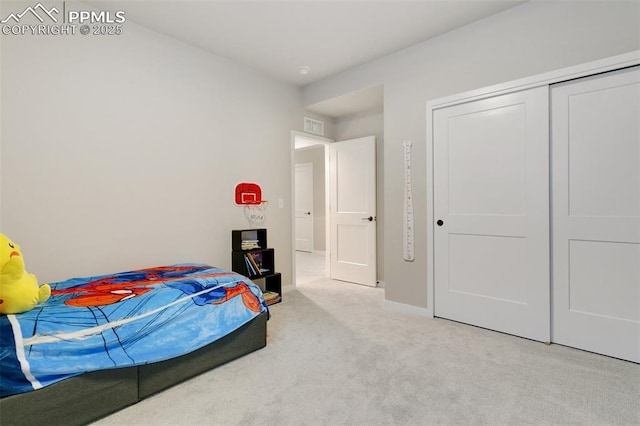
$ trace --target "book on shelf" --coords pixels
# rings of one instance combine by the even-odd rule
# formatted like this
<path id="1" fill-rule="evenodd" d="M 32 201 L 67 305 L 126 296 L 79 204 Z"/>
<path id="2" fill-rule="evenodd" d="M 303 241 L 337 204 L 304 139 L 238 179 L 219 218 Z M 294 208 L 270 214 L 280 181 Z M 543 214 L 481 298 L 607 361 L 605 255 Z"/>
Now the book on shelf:
<path id="1" fill-rule="evenodd" d="M 259 246 L 259 240 L 255 239 L 257 240 L 242 240 L 241 245 L 241 249 L 244 250 L 258 249 L 262 247 Z"/>
<path id="2" fill-rule="evenodd" d="M 254 266 L 247 255 L 244 256 L 244 257 L 247 274 L 250 275 L 254 276 L 259 274 L 258 270 L 254 268 Z"/>
<path id="3" fill-rule="evenodd" d="M 277 302 L 281 300 L 281 296 L 277 293 L 276 292 L 266 291 L 267 292 L 263 292 L 263 295 L 266 303 L 269 305 L 269 304 Z"/>
<path id="4" fill-rule="evenodd" d="M 264 267 L 263 262 L 262 253 L 258 252 L 253 253 L 245 253 L 245 261 L 248 262 L 248 268 L 252 273 L 252 275 L 256 275 L 258 276 L 268 274 L 270 271 L 270 269 Z"/>
<path id="5" fill-rule="evenodd" d="M 260 271 L 260 267 L 259 266 L 255 260 L 254 255 L 251 253 L 247 253 L 244 258 L 248 260 L 250 265 L 251 265 L 251 269 L 253 273 L 253 275 L 263 275 Z"/>
<path id="6" fill-rule="evenodd" d="M 263 260 L 262 257 L 262 253 L 260 252 L 253 252 L 255 253 L 250 253 L 251 256 L 258 267 L 259 269 L 262 265 Z"/>

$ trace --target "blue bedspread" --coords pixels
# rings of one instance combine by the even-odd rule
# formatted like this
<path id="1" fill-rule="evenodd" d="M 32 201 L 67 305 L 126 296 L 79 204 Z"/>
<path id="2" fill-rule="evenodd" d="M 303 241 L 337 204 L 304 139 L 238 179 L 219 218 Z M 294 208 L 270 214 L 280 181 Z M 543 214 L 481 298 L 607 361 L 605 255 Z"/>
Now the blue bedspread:
<path id="1" fill-rule="evenodd" d="M 257 286 L 241 275 L 206 265 L 182 264 L 87 278 L 77 278 L 51 284 L 52 296 L 47 302 L 26 313 L 0 316 L 0 397 L 34 390 L 73 376 L 91 371 L 138 365 L 165 360 L 191 352 L 208 344 L 235 330 L 267 309 L 262 293 Z"/>

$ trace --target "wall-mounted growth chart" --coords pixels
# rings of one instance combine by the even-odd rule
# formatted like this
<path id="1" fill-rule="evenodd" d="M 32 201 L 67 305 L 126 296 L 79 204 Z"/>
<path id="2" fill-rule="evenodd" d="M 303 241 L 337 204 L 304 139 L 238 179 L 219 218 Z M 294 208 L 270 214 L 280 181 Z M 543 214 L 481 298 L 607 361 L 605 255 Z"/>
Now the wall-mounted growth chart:
<path id="1" fill-rule="evenodd" d="M 412 193 L 411 172 L 411 152 L 412 142 L 409 140 L 403 141 L 405 186 L 404 194 L 403 235 L 403 257 L 405 261 L 414 261 L 414 210 Z"/>

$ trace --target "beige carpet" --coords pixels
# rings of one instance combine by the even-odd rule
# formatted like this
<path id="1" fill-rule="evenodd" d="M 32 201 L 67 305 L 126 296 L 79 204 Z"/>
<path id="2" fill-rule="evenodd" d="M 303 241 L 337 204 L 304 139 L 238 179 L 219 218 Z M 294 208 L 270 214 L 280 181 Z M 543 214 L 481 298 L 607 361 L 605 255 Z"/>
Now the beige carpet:
<path id="1" fill-rule="evenodd" d="M 102 425 L 413 425 L 444 424 L 458 425 L 583 424 L 640 425 L 640 365 L 556 345 L 551 346 L 445 320 L 420 318 L 387 311 L 382 308 L 383 290 L 319 279 L 299 285 L 297 289 L 286 292 L 283 303 L 272 306 L 272 318 L 268 324 L 268 347 L 179 385 L 96 423 Z"/>

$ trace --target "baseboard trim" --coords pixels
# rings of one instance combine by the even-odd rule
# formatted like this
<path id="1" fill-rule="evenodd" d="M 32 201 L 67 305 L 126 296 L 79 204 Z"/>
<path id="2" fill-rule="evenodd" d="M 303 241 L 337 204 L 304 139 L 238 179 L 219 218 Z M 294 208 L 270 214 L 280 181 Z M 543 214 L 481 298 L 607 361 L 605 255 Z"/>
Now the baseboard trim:
<path id="1" fill-rule="evenodd" d="M 420 316 L 422 317 L 433 318 L 433 314 L 431 310 L 427 308 L 420 307 L 414 306 L 388 300 L 385 299 L 383 305 L 384 309 L 391 311 L 407 314 Z"/>

